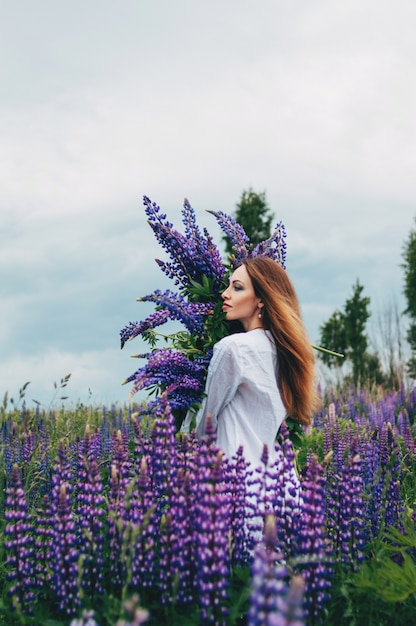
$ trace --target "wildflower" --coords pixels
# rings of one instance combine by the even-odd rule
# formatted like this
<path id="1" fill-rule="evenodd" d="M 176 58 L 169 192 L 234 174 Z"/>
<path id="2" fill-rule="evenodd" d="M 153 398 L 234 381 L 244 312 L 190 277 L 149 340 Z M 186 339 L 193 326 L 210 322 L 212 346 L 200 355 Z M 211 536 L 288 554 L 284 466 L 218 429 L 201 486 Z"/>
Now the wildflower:
<path id="1" fill-rule="evenodd" d="M 18 610 L 30 614 L 32 610 L 31 606 L 35 598 L 33 591 L 33 577 L 34 571 L 33 560 L 34 556 L 32 532 L 33 526 L 29 516 L 27 502 L 20 478 L 18 465 L 14 464 L 12 470 L 10 485 L 6 490 L 5 520 L 6 524 L 4 531 L 6 556 L 6 565 L 8 569 L 7 579 L 12 583 L 7 593 L 12 599 L 13 607 Z"/>
<path id="2" fill-rule="evenodd" d="M 130 393 L 130 397 L 140 389 L 148 389 L 155 385 L 166 392 L 172 408 L 187 408 L 192 404 L 200 400 L 204 389 L 207 363 L 205 357 L 201 357 L 191 360 L 184 354 L 171 349 L 156 350 L 150 355 L 147 363 L 126 380 L 135 382 Z"/>
<path id="3" fill-rule="evenodd" d="M 80 547 L 83 559 L 82 566 L 81 587 L 86 595 L 90 598 L 102 595 L 104 590 L 103 583 L 104 579 L 103 572 L 104 556 L 103 552 L 104 534 L 104 506 L 103 487 L 97 461 L 93 459 L 84 458 L 84 476 L 80 475 L 79 488 L 77 495 L 77 513 L 79 518 L 80 534 Z"/>
<path id="4" fill-rule="evenodd" d="M 258 244 L 251 253 L 251 257 L 260 256 L 268 256 L 280 264 L 286 270 L 286 233 L 285 228 L 282 222 L 279 222 L 271 236 L 266 240 Z"/>
<path id="5" fill-rule="evenodd" d="M 245 232 L 243 227 L 239 224 L 236 221 L 232 216 L 228 215 L 221 211 L 207 211 L 215 217 L 225 235 L 230 239 L 232 248 L 234 252 L 234 265 L 236 266 L 240 264 L 242 260 L 248 256 L 248 250 L 249 238 Z"/>
<path id="6" fill-rule="evenodd" d="M 227 612 L 226 604 L 230 573 L 230 556 L 228 542 L 231 504 L 230 495 L 223 480 L 224 472 L 222 453 L 212 445 L 208 426 L 208 439 L 203 443 L 195 483 L 196 494 L 195 503 L 195 532 L 194 536 L 197 568 L 196 573 L 196 583 L 201 622 L 221 626 L 225 624 Z M 215 453 L 215 460 L 212 465 L 211 460 Z"/>
<path id="7" fill-rule="evenodd" d="M 53 547 L 50 564 L 51 574 L 51 587 L 58 601 L 58 610 L 72 616 L 80 604 L 79 592 L 77 584 L 77 578 L 78 572 L 77 563 L 79 555 L 76 524 L 73 512 L 71 499 L 73 488 L 71 480 L 72 474 L 65 447 L 62 442 L 59 447 L 58 452 L 52 471 L 52 539 Z"/>
<path id="8" fill-rule="evenodd" d="M 289 573 L 282 553 L 276 552 L 276 518 L 270 514 L 266 516 L 263 540 L 255 547 L 252 569 L 252 575 L 250 601 L 250 606 L 248 614 L 248 626 L 270 626 L 280 623 L 276 620 L 281 616 L 284 603 L 283 598 L 288 594 L 288 585 Z"/>
<path id="9" fill-rule="evenodd" d="M 153 203 L 145 195 L 144 199 L 145 211 L 148 217 L 148 222 L 158 241 L 170 256 L 171 262 L 157 262 L 167 276 L 174 279 L 176 285 L 180 285 L 185 289 L 191 285 L 191 280 L 202 283 L 202 276 L 213 277 L 215 287 L 217 290 L 224 277 L 225 272 L 218 249 L 214 246 L 205 229 L 203 236 L 196 226 L 194 218 L 194 210 L 185 199 L 183 216 L 186 230 L 194 236 L 189 238 L 179 233 L 160 211 L 160 207 Z"/>
<path id="10" fill-rule="evenodd" d="M 35 575 L 36 587 L 41 590 L 42 595 L 45 593 L 50 581 L 49 565 L 51 556 L 52 548 L 53 536 L 52 513 L 49 496 L 45 494 L 42 499 L 41 506 L 36 509 L 36 522 L 34 531 L 35 537 L 35 552 L 36 556 L 35 565 Z"/>
<path id="11" fill-rule="evenodd" d="M 77 546 L 76 526 L 74 517 L 71 508 L 67 483 L 62 483 L 59 488 L 58 500 L 55 504 L 55 510 L 53 532 L 53 548 L 50 565 L 52 573 L 51 586 L 57 598 L 59 610 L 69 615 L 73 615 L 80 604 L 79 592 L 77 584 L 77 577 L 78 571 L 77 564 L 79 553 Z"/>
<path id="12" fill-rule="evenodd" d="M 304 607 L 310 622 L 314 623 L 320 616 L 326 603 L 330 596 L 329 591 L 333 574 L 333 561 L 332 550 L 326 536 L 325 519 L 325 498 L 323 469 L 313 454 L 309 459 L 305 472 L 305 477 L 302 482 L 302 495 L 303 503 L 296 540 L 297 548 L 294 561 L 298 572 L 305 579 L 305 596 Z"/>

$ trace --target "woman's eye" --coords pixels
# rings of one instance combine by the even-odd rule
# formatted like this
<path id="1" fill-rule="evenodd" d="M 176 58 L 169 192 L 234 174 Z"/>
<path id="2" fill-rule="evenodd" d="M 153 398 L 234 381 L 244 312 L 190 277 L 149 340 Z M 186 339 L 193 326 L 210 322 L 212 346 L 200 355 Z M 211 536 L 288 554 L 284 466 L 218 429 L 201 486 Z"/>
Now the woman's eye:
<path id="1" fill-rule="evenodd" d="M 243 287 L 235 285 L 234 288 L 236 291 L 240 291 L 243 290 Z"/>

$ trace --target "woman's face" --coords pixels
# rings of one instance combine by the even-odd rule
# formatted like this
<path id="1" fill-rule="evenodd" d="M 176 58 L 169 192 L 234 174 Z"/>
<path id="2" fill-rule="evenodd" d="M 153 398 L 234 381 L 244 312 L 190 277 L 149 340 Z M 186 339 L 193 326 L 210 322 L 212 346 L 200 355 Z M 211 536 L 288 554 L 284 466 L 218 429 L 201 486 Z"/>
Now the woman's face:
<path id="1" fill-rule="evenodd" d="M 226 312 L 226 321 L 239 320 L 246 331 L 256 328 L 263 327 L 259 313 L 263 305 L 260 298 L 255 295 L 254 289 L 252 283 L 245 266 L 241 265 L 232 274 L 228 288 L 222 293 L 223 303 L 223 310 Z"/>

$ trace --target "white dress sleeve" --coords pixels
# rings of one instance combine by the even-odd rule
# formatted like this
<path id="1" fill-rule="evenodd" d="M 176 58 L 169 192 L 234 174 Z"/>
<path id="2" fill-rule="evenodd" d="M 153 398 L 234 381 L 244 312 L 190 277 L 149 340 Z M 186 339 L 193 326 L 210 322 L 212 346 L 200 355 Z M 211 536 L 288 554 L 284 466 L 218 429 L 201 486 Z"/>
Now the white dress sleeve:
<path id="1" fill-rule="evenodd" d="M 197 424 L 196 431 L 198 437 L 202 437 L 205 433 L 206 419 L 209 414 L 212 417 L 214 429 L 217 430 L 218 417 L 221 413 L 226 405 L 233 399 L 241 382 L 242 376 L 238 351 L 238 346 L 234 343 L 221 340 L 214 348 L 214 352 L 208 370 L 205 391 L 206 395 L 199 413 L 197 417 Z"/>

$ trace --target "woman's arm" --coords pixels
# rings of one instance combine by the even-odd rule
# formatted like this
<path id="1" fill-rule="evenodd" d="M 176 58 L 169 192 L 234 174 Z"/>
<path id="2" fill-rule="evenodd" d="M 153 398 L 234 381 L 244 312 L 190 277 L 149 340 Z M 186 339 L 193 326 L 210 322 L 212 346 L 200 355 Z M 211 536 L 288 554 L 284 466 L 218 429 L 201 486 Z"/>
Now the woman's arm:
<path id="1" fill-rule="evenodd" d="M 219 416 L 225 407 L 233 398 L 241 381 L 241 372 L 238 353 L 238 347 L 235 343 L 227 342 L 221 342 L 214 347 L 214 352 L 208 370 L 206 385 L 205 389 L 206 397 L 201 408 L 196 430 L 198 437 L 202 437 L 205 433 L 207 415 L 211 415 L 213 421 L 213 425 L 216 431 Z"/>

